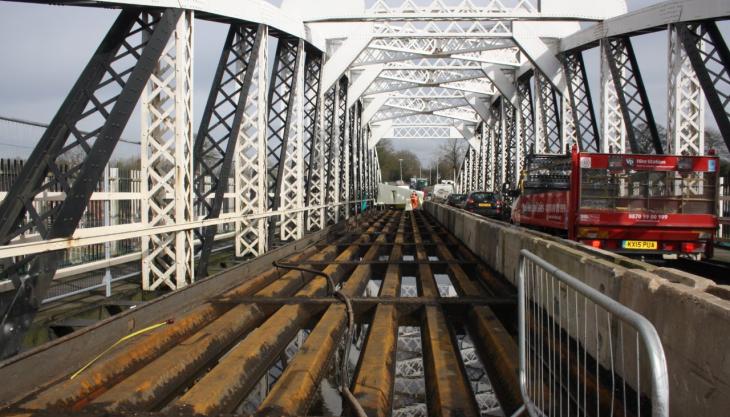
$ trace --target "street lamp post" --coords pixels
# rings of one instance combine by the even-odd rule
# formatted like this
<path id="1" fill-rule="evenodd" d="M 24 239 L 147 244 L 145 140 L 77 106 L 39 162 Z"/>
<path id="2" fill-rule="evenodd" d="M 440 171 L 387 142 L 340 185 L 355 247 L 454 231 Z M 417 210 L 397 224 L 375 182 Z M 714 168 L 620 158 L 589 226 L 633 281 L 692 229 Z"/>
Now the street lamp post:
<path id="1" fill-rule="evenodd" d="M 402 164 L 403 159 L 399 159 L 400 175 L 400 179 L 402 183 L 403 179 Z"/>

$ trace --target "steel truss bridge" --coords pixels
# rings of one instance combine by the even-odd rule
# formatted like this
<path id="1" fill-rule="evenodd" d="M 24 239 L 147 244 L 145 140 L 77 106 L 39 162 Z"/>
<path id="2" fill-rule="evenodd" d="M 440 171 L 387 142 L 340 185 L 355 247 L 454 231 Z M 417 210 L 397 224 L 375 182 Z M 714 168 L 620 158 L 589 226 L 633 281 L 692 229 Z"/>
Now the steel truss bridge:
<path id="1" fill-rule="evenodd" d="M 673 0 L 628 13 L 625 1 L 543 0 L 377 0 L 366 5 L 358 0 L 318 1 L 284 0 L 280 8 L 260 0 L 91 0 L 25 2 L 106 8 L 117 16 L 41 137 L 0 205 L 0 253 L 9 290 L 1 300 L 3 356 L 15 354 L 55 275 L 67 248 L 140 238 L 143 288 L 177 290 L 207 276 L 210 256 L 221 225 L 231 225 L 236 257 L 257 257 L 284 242 L 296 240 L 353 216 L 372 204 L 381 178 L 375 145 L 382 139 L 463 139 L 470 145 L 457 179 L 461 190 L 515 187 L 527 153 L 561 153 L 574 144 L 584 150 L 614 153 L 657 153 L 704 154 L 705 113 L 709 111 L 730 146 L 730 53 L 716 21 L 730 17 L 730 2 L 719 0 Z M 98 185 L 138 102 L 141 110 L 140 220 L 134 223 L 82 228 L 78 225 L 93 198 L 102 198 Z M 667 138 L 660 136 L 632 43 L 632 36 L 665 30 L 670 43 L 667 59 L 668 77 L 668 108 Z M 221 51 L 200 124 L 192 123 L 195 20 L 213 21 L 229 29 L 223 45 L 209 45 Z M 600 91 L 590 91 L 583 53 L 592 48 L 600 49 Z M 68 165 L 66 155 L 81 152 L 82 158 Z"/>

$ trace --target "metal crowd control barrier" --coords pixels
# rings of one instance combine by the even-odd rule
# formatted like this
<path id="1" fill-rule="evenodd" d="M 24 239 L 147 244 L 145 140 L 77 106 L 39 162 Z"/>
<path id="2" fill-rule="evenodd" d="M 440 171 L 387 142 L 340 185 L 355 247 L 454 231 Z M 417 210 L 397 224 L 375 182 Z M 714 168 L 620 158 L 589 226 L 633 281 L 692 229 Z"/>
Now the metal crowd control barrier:
<path id="1" fill-rule="evenodd" d="M 524 404 L 513 416 L 523 415 L 525 410 L 532 416 L 642 416 L 667 417 L 669 413 L 668 373 L 663 349 L 657 331 L 647 319 L 526 250 L 521 250 L 519 266 L 519 315 L 520 387 Z"/>

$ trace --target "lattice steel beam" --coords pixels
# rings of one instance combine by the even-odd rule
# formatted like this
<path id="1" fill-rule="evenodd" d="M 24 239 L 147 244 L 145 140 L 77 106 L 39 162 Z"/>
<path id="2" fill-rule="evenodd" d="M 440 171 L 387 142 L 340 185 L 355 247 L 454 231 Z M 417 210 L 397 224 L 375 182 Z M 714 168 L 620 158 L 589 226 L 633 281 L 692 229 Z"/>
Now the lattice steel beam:
<path id="1" fill-rule="evenodd" d="M 312 51 L 307 53 L 305 64 L 304 121 L 304 141 L 305 151 L 304 156 L 306 175 L 305 189 L 306 193 L 305 206 L 319 206 L 323 204 L 325 187 L 324 162 L 324 139 L 321 133 L 320 99 L 322 95 L 320 89 L 321 85 L 320 78 L 322 70 L 323 58 L 322 54 Z M 321 208 L 304 213 L 308 231 L 321 230 L 324 226 L 324 212 Z"/>
<path id="2" fill-rule="evenodd" d="M 486 146 L 485 123 L 481 122 L 477 127 L 475 131 L 478 139 L 479 146 L 478 150 L 477 177 L 477 187 L 482 190 L 486 188 Z"/>
<path id="3" fill-rule="evenodd" d="M 671 154 L 681 154 L 704 155 L 704 97 L 699 80 L 686 53 L 676 25 L 670 25 L 668 29 L 668 65 L 669 69 L 668 76 L 667 152 Z"/>
<path id="4" fill-rule="evenodd" d="M 278 41 L 271 82 L 269 88 L 269 107 L 267 149 L 269 204 L 270 210 L 277 210 L 281 207 L 282 187 L 287 159 L 288 143 L 292 128 L 294 111 L 299 68 L 303 62 L 303 54 L 299 39 L 283 38 Z M 277 228 L 277 220 L 275 216 L 269 219 L 269 245 L 273 245 Z"/>
<path id="5" fill-rule="evenodd" d="M 198 214 L 208 219 L 218 218 L 222 208 L 225 193 L 229 191 L 229 181 L 232 172 L 237 143 L 244 117 L 244 113 L 257 59 L 259 49 L 265 45 L 263 26 L 231 24 L 213 81 L 196 139 L 194 154 L 196 206 Z M 195 276 L 199 279 L 207 277 L 207 268 L 215 237 L 217 226 L 208 226 L 201 231 L 196 231 L 201 242 L 200 255 Z"/>
<path id="6" fill-rule="evenodd" d="M 584 62 L 582 52 L 577 50 L 566 53 L 562 55 L 562 61 L 565 74 L 571 111 L 569 113 L 573 119 L 573 124 L 578 140 L 581 149 L 588 152 L 597 152 L 601 149 L 600 144 L 600 137 Z"/>
<path id="7" fill-rule="evenodd" d="M 264 39 L 268 39 L 268 28 L 264 25 L 262 36 L 262 47 L 257 50 L 258 57 L 253 68 L 254 73 L 243 113 L 243 119 L 236 150 L 235 172 L 236 208 L 241 215 L 265 212 L 268 204 L 267 185 L 267 169 L 266 152 L 268 97 L 268 48 Z M 267 219 L 236 221 L 235 253 L 237 257 L 258 256 L 267 250 Z"/>
<path id="8" fill-rule="evenodd" d="M 293 110 L 288 120 L 289 127 L 288 132 L 289 136 L 282 148 L 280 163 L 280 182 L 277 192 L 280 199 L 279 208 L 288 213 L 282 215 L 279 229 L 281 241 L 297 240 L 303 237 L 305 229 L 304 211 L 292 211 L 304 208 L 305 197 L 304 180 L 306 173 L 304 169 L 303 144 L 304 131 L 303 118 L 304 106 L 305 75 L 304 42 L 300 38 L 298 49 L 299 58 L 296 62 L 295 79 L 292 88 L 291 97 L 287 105 Z"/>
<path id="9" fill-rule="evenodd" d="M 337 142 L 336 140 L 338 127 L 336 113 L 338 106 L 337 102 L 339 95 L 340 82 L 336 82 L 324 95 L 323 122 L 323 127 L 322 132 L 326 165 L 325 166 L 325 202 L 328 206 L 325 212 L 325 224 L 330 225 L 336 223 L 336 210 L 331 206 L 337 202 L 338 194 L 338 162 L 336 158 L 337 152 Z"/>
<path id="10" fill-rule="evenodd" d="M 491 191 L 495 190 L 495 167 L 496 161 L 495 144 L 497 140 L 500 140 L 498 134 L 498 126 L 496 123 L 498 116 L 496 112 L 497 107 L 493 106 L 489 106 L 487 117 L 485 121 L 486 144 L 485 169 L 485 189 Z"/>
<path id="11" fill-rule="evenodd" d="M 519 147 L 520 149 L 518 130 L 517 110 L 508 100 L 502 100 L 504 123 L 503 139 L 506 143 L 503 149 L 504 155 L 504 179 L 503 183 L 508 185 L 512 189 L 516 188 L 518 177 L 515 172 L 516 162 L 519 156 Z"/>
<path id="12" fill-rule="evenodd" d="M 473 168 L 475 156 L 475 150 L 471 147 L 469 147 L 465 159 L 464 169 L 465 173 L 466 181 L 465 181 L 468 192 L 474 191 L 474 170 Z"/>
<path id="13" fill-rule="evenodd" d="M 437 36 L 439 40 L 447 42 L 445 46 L 449 46 L 449 40 L 453 43 L 464 41 L 469 42 L 468 49 L 473 49 L 481 39 L 492 41 L 496 38 L 509 39 L 512 34 L 513 21 L 505 19 L 497 19 L 489 21 L 476 21 L 468 19 L 459 21 L 433 23 L 427 22 L 386 21 L 376 23 L 373 27 L 374 36 L 378 39 L 382 39 L 400 49 L 405 48 L 404 44 L 398 44 L 397 41 L 402 40 L 415 44 L 422 39 L 427 42 Z M 452 48 L 442 48 L 441 51 L 452 51 Z M 453 49 L 459 50 L 459 47 Z"/>
<path id="14" fill-rule="evenodd" d="M 493 123 L 495 136 L 494 137 L 494 168 L 493 170 L 494 186 L 495 191 L 500 189 L 505 180 L 505 172 L 506 152 L 505 148 L 506 144 L 506 138 L 505 119 L 503 98 L 499 98 L 493 105 L 492 110 L 494 117 Z"/>
<path id="15" fill-rule="evenodd" d="M 677 30 L 690 62 L 699 81 L 711 110 L 725 141 L 730 150 L 730 52 L 715 22 L 711 21 L 704 21 L 677 25 Z"/>
<path id="16" fill-rule="evenodd" d="M 349 121 L 347 106 L 347 101 L 348 87 L 349 83 L 347 78 L 344 77 L 339 80 L 340 86 L 338 91 L 337 114 L 338 134 L 336 138 L 337 143 L 338 175 L 338 186 L 336 189 L 338 193 L 338 203 L 344 203 L 349 200 L 350 178 L 350 149 L 349 136 L 350 130 L 348 129 Z M 338 214 L 336 218 L 336 222 L 344 217 L 347 218 L 349 211 L 347 205 L 343 204 L 336 209 Z"/>
<path id="17" fill-rule="evenodd" d="M 141 195 L 141 222 L 148 226 L 163 226 L 189 222 L 195 219 L 193 200 L 193 73 L 193 13 L 187 10 L 177 24 L 176 35 L 168 44 L 142 96 L 141 115 Z M 194 246 L 192 229 L 175 232 L 145 236 L 141 238 L 142 251 L 142 286 L 144 290 L 154 290 L 163 285 L 172 290 L 184 287 L 194 280 Z M 148 14 L 147 19 L 159 18 Z"/>
<path id="18" fill-rule="evenodd" d="M 626 129 L 626 134 L 633 153 L 663 153 L 663 147 L 658 134 L 657 128 L 631 42 L 629 38 L 609 38 L 602 44 L 607 61 L 614 87 L 617 92 L 618 100 Z"/>
<path id="19" fill-rule="evenodd" d="M 607 58 L 606 49 L 603 44 L 608 41 L 605 39 L 601 41 L 600 55 L 601 59 L 601 67 L 600 71 L 601 79 L 601 125 L 602 135 L 601 152 L 608 153 L 626 153 L 627 148 L 626 143 L 626 129 L 624 125 L 622 112 L 620 107 L 618 94 L 612 79 Z"/>
<path id="20" fill-rule="evenodd" d="M 517 161 L 517 169 L 518 177 L 525 164 L 525 156 L 535 151 L 535 125 L 534 110 L 531 87 L 531 82 L 532 72 L 528 72 L 517 80 L 516 86 L 519 114 L 519 131 L 521 146 Z"/>
<path id="21" fill-rule="evenodd" d="M 348 154 L 349 164 L 349 184 L 348 201 L 353 201 L 357 192 L 358 182 L 357 174 L 359 161 L 358 160 L 358 133 L 359 129 L 356 128 L 357 117 L 356 110 L 357 105 L 348 108 L 348 139 L 350 150 Z M 347 207 L 348 213 L 351 207 Z"/>
<path id="22" fill-rule="evenodd" d="M 80 76 L 31 154 L 15 182 L 0 206 L 0 242 L 5 245 L 15 238 L 29 231 L 36 231 L 44 239 L 64 238 L 72 236 L 103 173 L 115 147 L 182 14 L 181 10 L 167 9 L 158 17 L 146 20 L 139 9 L 128 9 L 121 12 Z M 18 352 L 24 333 L 29 327 L 63 257 L 64 251 L 54 251 L 24 258 L 3 272 L 11 281 L 16 291 L 2 302 L 1 342 L 2 358 Z M 37 208 L 33 204 L 34 196 L 52 189 L 64 191 L 67 197 L 59 204 Z M 62 155 L 79 150 L 85 155 L 82 161 L 64 170 L 61 166 Z M 95 127 L 82 134 L 81 123 Z"/>
<path id="23" fill-rule="evenodd" d="M 439 0 L 433 1 L 425 5 L 416 3 L 410 0 L 402 0 L 398 3 L 394 2 L 387 2 L 384 0 L 377 0 L 371 7 L 366 10 L 366 14 L 380 17 L 405 18 L 417 17 L 422 20 L 431 16 L 438 19 L 443 19 L 449 16 L 453 16 L 457 18 L 467 18 L 482 15 L 488 15 L 493 13 L 497 15 L 508 13 L 538 13 L 540 7 L 538 2 L 528 0 L 516 2 L 514 5 L 505 5 L 501 2 L 488 2 L 486 6 L 476 5 L 471 2 L 460 2 L 456 5 L 447 5 L 443 2 Z"/>
<path id="24" fill-rule="evenodd" d="M 535 78 L 537 106 L 537 128 L 536 149 L 538 153 L 562 153 L 562 137 L 558 96 L 559 94 L 547 78 L 538 71 L 535 71 Z"/>

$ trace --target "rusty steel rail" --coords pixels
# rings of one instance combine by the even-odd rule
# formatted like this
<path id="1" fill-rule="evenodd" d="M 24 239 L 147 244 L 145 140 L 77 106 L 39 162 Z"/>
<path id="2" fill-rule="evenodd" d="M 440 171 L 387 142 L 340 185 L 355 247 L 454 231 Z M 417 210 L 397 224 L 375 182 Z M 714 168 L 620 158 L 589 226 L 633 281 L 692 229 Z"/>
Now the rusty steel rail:
<path id="1" fill-rule="evenodd" d="M 517 347 L 510 323 L 503 323 L 492 308 L 516 310 L 515 291 L 425 213 L 390 210 L 363 215 L 358 227 L 351 227 L 331 242 L 323 242 L 279 261 L 301 269 L 271 268 L 255 276 L 241 277 L 241 284 L 175 316 L 174 322 L 117 347 L 73 379 L 62 378 L 50 383 L 40 380 L 37 392 L 28 393 L 0 415 L 72 415 L 76 413 L 124 415 L 249 415 L 267 416 L 322 415 L 341 408 L 346 416 L 355 414 L 351 404 L 338 394 L 337 386 L 344 381 L 367 416 L 388 416 L 414 408 L 438 416 L 479 416 L 484 410 L 483 394 L 477 392 L 474 374 L 481 372 L 492 382 L 496 405 L 506 415 L 515 409 L 519 400 Z M 356 332 L 348 340 L 348 312 L 341 300 L 333 297 L 327 280 L 325 274 L 352 305 Z M 423 379 L 423 385 L 409 398 L 397 382 L 406 372 Z M 340 371 L 344 360 L 350 362 L 348 376 Z M 416 284 L 409 296 L 405 277 Z M 405 329 L 414 329 L 420 336 L 409 335 Z M 349 344 L 349 358 L 341 354 Z"/>

